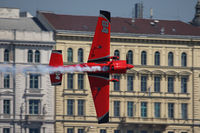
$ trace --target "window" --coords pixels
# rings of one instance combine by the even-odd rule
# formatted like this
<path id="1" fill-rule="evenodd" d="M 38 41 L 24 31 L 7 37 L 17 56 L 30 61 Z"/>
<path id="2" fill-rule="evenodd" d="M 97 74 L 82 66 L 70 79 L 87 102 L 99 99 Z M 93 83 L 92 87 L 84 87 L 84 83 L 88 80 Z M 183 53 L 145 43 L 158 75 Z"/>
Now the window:
<path id="1" fill-rule="evenodd" d="M 39 114 L 40 104 L 40 100 L 29 100 L 29 114 L 36 115 L 34 114 Z"/>
<path id="2" fill-rule="evenodd" d="M 147 90 L 147 76 L 143 76 L 145 75 L 141 76 L 141 92 L 146 92 Z"/>
<path id="3" fill-rule="evenodd" d="M 147 56 L 146 51 L 142 51 L 141 56 L 141 65 L 147 65 Z"/>
<path id="4" fill-rule="evenodd" d="M 120 130 L 114 130 L 114 133 L 120 133 Z"/>
<path id="5" fill-rule="evenodd" d="M 119 117 L 120 115 L 120 101 L 114 101 L 114 115 L 115 117 Z"/>
<path id="6" fill-rule="evenodd" d="M 68 128 L 67 131 L 67 133 L 74 133 L 74 129 L 72 128 Z"/>
<path id="7" fill-rule="evenodd" d="M 73 74 L 69 74 L 71 73 L 67 74 L 67 85 L 68 89 L 73 89 Z"/>
<path id="8" fill-rule="evenodd" d="M 67 61 L 69 62 L 73 62 L 73 52 L 72 48 L 68 48 L 67 55 Z"/>
<path id="9" fill-rule="evenodd" d="M 155 52 L 155 65 L 158 66 L 160 65 L 160 54 L 157 50 L 157 52 Z"/>
<path id="10" fill-rule="evenodd" d="M 187 54 L 186 53 L 182 53 L 181 58 L 181 65 L 182 67 L 186 67 L 187 65 Z"/>
<path id="11" fill-rule="evenodd" d="M 127 113 L 128 117 L 132 117 L 133 115 L 133 107 L 134 103 L 130 101 L 128 101 L 127 104 Z"/>
<path id="12" fill-rule="evenodd" d="M 174 91 L 174 77 L 168 77 L 168 93 L 173 93 Z"/>
<path id="13" fill-rule="evenodd" d="M 10 133 L 10 128 L 3 128 L 3 133 Z"/>
<path id="14" fill-rule="evenodd" d="M 120 59 L 120 54 L 119 50 L 115 50 L 114 52 L 114 56 L 118 56 Z"/>
<path id="15" fill-rule="evenodd" d="M 174 53 L 170 52 L 168 54 L 168 66 L 173 66 L 173 54 Z"/>
<path id="16" fill-rule="evenodd" d="M 133 75 L 128 75 L 127 78 L 127 91 L 133 91 Z"/>
<path id="17" fill-rule="evenodd" d="M 8 74 L 4 74 L 4 88 L 10 88 L 10 75 Z"/>
<path id="18" fill-rule="evenodd" d="M 35 61 L 36 63 L 40 63 L 40 53 L 37 49 L 35 52 Z"/>
<path id="19" fill-rule="evenodd" d="M 9 50 L 7 49 L 5 49 L 4 54 L 4 62 L 9 62 Z"/>
<path id="20" fill-rule="evenodd" d="M 33 62 L 33 54 L 32 50 L 28 50 L 28 62 Z"/>
<path id="21" fill-rule="evenodd" d="M 10 114 L 10 100 L 4 100 L 3 103 L 3 110 L 4 114 Z"/>
<path id="22" fill-rule="evenodd" d="M 174 118 L 174 103 L 168 103 L 168 117 L 170 118 Z"/>
<path id="23" fill-rule="evenodd" d="M 154 104 L 154 112 L 155 118 L 160 118 L 160 107 L 161 103 L 157 102 L 155 103 Z"/>
<path id="24" fill-rule="evenodd" d="M 181 105 L 182 119 L 187 119 L 187 103 L 182 103 Z"/>
<path id="25" fill-rule="evenodd" d="M 84 49 L 80 48 L 78 50 L 78 62 L 83 62 L 83 50 Z"/>
<path id="26" fill-rule="evenodd" d="M 106 133 L 106 130 L 104 129 L 100 129 L 100 133 Z"/>
<path id="27" fill-rule="evenodd" d="M 141 117 L 147 117 L 147 102 L 141 102 Z"/>
<path id="28" fill-rule="evenodd" d="M 78 133 L 84 133 L 84 129 L 78 129 Z"/>
<path id="29" fill-rule="evenodd" d="M 84 74 L 78 74 L 78 89 L 84 89 Z"/>
<path id="30" fill-rule="evenodd" d="M 30 130 L 29 128 L 29 133 L 40 133 L 40 129 L 36 128 L 31 128 Z"/>
<path id="31" fill-rule="evenodd" d="M 154 92 L 160 92 L 160 76 L 155 76 L 154 79 Z"/>
<path id="32" fill-rule="evenodd" d="M 187 93 L 187 77 L 182 77 L 181 80 L 181 93 Z"/>
<path id="33" fill-rule="evenodd" d="M 134 133 L 133 130 L 127 130 L 127 133 Z"/>
<path id="34" fill-rule="evenodd" d="M 67 101 L 67 115 L 74 115 L 74 100 L 70 99 L 68 100 Z"/>
<path id="35" fill-rule="evenodd" d="M 133 64 L 133 53 L 130 49 L 127 54 L 126 59 L 127 64 Z"/>
<path id="36" fill-rule="evenodd" d="M 39 86 L 39 75 L 37 74 L 30 74 L 30 88 L 37 88 L 38 90 Z"/>
<path id="37" fill-rule="evenodd" d="M 120 91 L 120 80 L 120 76 L 118 75 L 114 75 L 114 79 L 118 79 L 119 81 L 119 82 L 114 82 L 114 91 Z"/>
<path id="38" fill-rule="evenodd" d="M 79 116 L 83 116 L 84 114 L 84 100 L 78 100 L 78 114 Z"/>

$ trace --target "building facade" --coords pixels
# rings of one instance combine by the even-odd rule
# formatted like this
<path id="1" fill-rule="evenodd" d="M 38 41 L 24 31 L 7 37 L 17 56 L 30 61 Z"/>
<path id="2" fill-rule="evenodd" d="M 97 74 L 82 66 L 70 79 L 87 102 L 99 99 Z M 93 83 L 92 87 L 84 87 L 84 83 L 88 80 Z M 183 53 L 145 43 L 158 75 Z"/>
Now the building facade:
<path id="1" fill-rule="evenodd" d="M 55 132 L 58 133 L 198 133 L 200 130 L 200 117 L 199 112 L 200 104 L 199 100 L 200 94 L 200 61 L 200 29 L 183 22 L 177 21 L 142 19 L 135 19 L 134 22 L 127 18 L 111 18 L 111 55 L 116 55 L 122 60 L 126 60 L 130 64 L 136 66 L 123 75 L 110 75 L 120 80 L 118 82 L 110 83 L 110 122 L 106 124 L 97 124 L 96 114 L 91 94 L 90 87 L 86 73 L 68 73 L 63 76 L 62 86 L 56 87 L 55 93 Z M 48 30 L 55 32 L 56 45 L 55 49 L 62 50 L 63 59 L 65 65 L 87 62 L 88 56 L 94 33 L 97 17 L 89 16 L 80 16 L 62 15 L 46 12 L 38 12 L 37 17 Z"/>
<path id="2" fill-rule="evenodd" d="M 28 70 L 27 68 L 32 68 L 38 65 L 47 65 L 49 61 L 51 50 L 55 44 L 53 37 L 53 33 L 49 32 L 44 29 L 36 18 L 30 16 L 28 17 L 20 17 L 20 9 L 0 8 L 0 65 L 0 133 L 54 133 L 54 87 L 51 86 L 49 78 L 49 75 L 45 74 L 38 73 L 37 71 Z"/>

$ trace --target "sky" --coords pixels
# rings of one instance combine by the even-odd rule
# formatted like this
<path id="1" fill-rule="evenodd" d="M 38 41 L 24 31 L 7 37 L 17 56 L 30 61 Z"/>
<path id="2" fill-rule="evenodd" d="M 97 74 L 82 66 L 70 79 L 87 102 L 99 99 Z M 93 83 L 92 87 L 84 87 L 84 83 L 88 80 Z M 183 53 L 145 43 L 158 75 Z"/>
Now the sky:
<path id="1" fill-rule="evenodd" d="M 144 7 L 144 11 L 143 16 L 145 18 L 149 18 L 150 16 L 150 10 L 152 7 L 153 11 L 153 18 L 155 19 L 168 20 L 180 20 L 185 22 L 189 22 L 194 18 L 195 10 L 195 6 L 198 0 L 0 0 L 0 7 L 4 7 L 19 8 L 22 10 L 20 11 L 26 11 L 30 12 L 34 17 L 35 15 L 37 10 L 47 11 L 59 14 L 77 15 L 81 15 L 98 16 L 99 14 L 99 10 L 107 10 L 111 12 L 111 16 L 118 17 L 124 17 L 128 18 L 132 17 L 132 7 L 133 9 L 135 3 L 142 2 Z"/>

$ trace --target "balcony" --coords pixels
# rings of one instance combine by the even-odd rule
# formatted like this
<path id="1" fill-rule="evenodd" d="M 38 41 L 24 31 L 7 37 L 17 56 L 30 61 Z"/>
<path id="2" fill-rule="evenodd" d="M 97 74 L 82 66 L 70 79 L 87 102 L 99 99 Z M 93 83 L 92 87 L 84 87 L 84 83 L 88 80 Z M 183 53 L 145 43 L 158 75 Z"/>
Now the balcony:
<path id="1" fill-rule="evenodd" d="M 43 115 L 25 115 L 25 120 L 28 121 L 44 121 L 45 116 Z"/>
<path id="2" fill-rule="evenodd" d="M 42 94 L 43 90 L 44 89 L 31 88 L 29 88 L 25 90 L 25 96 L 42 96 L 45 94 Z"/>
<path id="3" fill-rule="evenodd" d="M 119 122 L 127 124 L 146 124 L 161 125 L 159 124 L 164 125 L 171 125 L 169 124 L 174 125 L 192 125 L 192 120 L 190 119 L 185 119 L 187 120 L 181 119 L 177 119 L 161 118 L 152 118 L 146 117 L 148 118 L 136 117 L 110 117 L 110 121 L 113 122 Z"/>

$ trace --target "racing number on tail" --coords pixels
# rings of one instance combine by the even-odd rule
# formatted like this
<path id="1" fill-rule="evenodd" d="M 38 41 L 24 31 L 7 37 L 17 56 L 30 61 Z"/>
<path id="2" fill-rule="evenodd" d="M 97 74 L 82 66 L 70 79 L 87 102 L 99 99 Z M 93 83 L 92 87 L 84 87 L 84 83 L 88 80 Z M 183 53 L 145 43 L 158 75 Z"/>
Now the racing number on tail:
<path id="1" fill-rule="evenodd" d="M 109 61 L 110 51 L 110 13 L 106 11 L 100 11 L 100 15 L 98 19 L 96 28 L 92 44 L 88 60 L 88 62 L 94 62 Z"/>
<path id="2" fill-rule="evenodd" d="M 103 29 L 102 27 L 102 32 L 107 34 L 108 32 L 109 23 L 107 21 L 103 20 L 102 21 L 102 25 Z"/>

